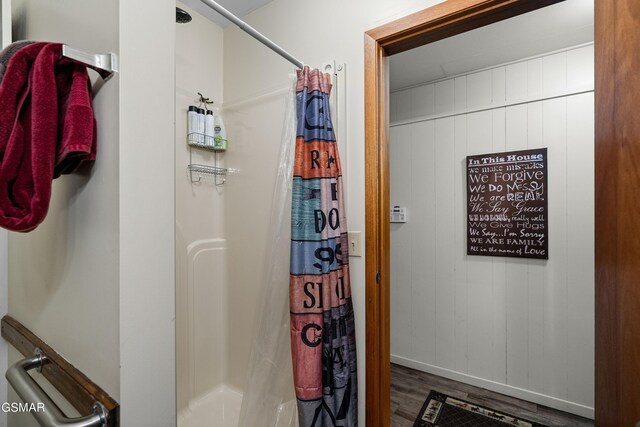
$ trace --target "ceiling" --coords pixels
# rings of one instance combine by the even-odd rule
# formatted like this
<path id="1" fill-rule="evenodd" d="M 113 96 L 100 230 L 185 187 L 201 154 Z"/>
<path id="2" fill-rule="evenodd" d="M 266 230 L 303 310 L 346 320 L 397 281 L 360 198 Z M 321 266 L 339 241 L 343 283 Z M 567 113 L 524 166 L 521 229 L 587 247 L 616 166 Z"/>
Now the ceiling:
<path id="1" fill-rule="evenodd" d="M 215 1 L 237 16 L 242 17 L 272 1 L 273 0 L 217 0 Z M 222 27 L 228 26 L 229 22 L 219 14 L 204 4 L 199 0 L 179 0 L 183 3 Z"/>
<path id="2" fill-rule="evenodd" d="M 390 57 L 390 87 L 392 91 L 456 75 L 475 70 L 593 41 L 594 28 L 593 11 L 593 0 L 567 0 L 548 7 L 417 48 Z M 241 17 L 269 3 L 272 0 L 215 0 L 236 15 Z M 217 24 L 224 27 L 230 24 L 227 20 L 199 0 L 180 0 L 185 4 Z"/>
<path id="3" fill-rule="evenodd" d="M 392 91 L 516 60 L 592 41 L 594 36 L 593 0 L 567 0 L 560 3 L 446 39 L 395 55 L 390 58 L 390 87 Z"/>

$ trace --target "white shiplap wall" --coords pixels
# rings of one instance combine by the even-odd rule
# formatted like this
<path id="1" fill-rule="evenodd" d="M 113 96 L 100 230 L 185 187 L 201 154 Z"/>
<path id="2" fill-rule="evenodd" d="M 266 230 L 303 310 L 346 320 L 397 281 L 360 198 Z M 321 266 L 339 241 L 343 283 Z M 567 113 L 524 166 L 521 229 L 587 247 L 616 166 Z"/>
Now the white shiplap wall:
<path id="1" fill-rule="evenodd" d="M 594 150 L 593 45 L 585 45 L 392 93 L 391 98 L 390 186 L 391 204 L 408 207 L 408 223 L 391 225 L 391 361 L 593 418 L 594 390 Z M 466 255 L 466 228 L 465 157 L 469 155 L 534 148 L 548 147 L 549 218 L 549 261 Z"/>

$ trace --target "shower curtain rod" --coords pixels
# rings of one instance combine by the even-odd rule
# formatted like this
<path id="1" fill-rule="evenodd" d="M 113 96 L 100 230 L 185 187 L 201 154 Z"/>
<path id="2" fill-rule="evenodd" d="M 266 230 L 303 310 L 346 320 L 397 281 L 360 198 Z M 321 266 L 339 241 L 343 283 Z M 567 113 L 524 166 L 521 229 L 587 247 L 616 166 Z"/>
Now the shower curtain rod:
<path id="1" fill-rule="evenodd" d="M 236 25 L 241 29 L 287 60 L 292 63 L 297 67 L 301 69 L 304 68 L 304 63 L 293 56 L 245 22 L 240 19 L 215 1 L 211 0 L 201 0 L 201 2 L 208 6 Z"/>

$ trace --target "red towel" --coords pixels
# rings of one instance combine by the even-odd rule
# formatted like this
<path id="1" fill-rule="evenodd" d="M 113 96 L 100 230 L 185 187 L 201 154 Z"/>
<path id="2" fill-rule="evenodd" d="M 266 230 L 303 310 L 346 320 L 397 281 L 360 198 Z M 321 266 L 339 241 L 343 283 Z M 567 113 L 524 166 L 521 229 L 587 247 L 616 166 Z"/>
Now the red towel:
<path id="1" fill-rule="evenodd" d="M 48 210 L 51 193 L 52 180 L 62 174 L 71 173 L 83 160 L 95 160 L 96 130 L 91 99 L 90 84 L 85 66 L 77 64 L 61 55 L 62 44 L 52 43 L 34 43 L 19 50 L 10 61 L 0 87 L 0 226 L 13 231 L 30 232 L 43 221 Z"/>

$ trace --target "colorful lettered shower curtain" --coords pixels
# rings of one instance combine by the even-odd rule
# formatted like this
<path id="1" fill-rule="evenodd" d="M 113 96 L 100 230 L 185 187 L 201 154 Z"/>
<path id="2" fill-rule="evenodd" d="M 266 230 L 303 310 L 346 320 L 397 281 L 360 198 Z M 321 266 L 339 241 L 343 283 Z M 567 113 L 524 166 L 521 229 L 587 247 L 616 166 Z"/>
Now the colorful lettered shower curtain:
<path id="1" fill-rule="evenodd" d="M 342 187 L 342 175 L 336 140 L 330 115 L 329 98 L 331 87 L 330 76 L 306 67 L 298 72 L 296 92 L 297 126 L 292 196 L 290 286 L 290 308 L 291 340 L 295 388 L 298 405 L 300 427 L 357 427 L 357 391 L 355 330 L 349 276 L 347 232 Z"/>

